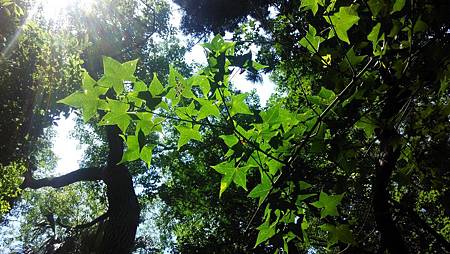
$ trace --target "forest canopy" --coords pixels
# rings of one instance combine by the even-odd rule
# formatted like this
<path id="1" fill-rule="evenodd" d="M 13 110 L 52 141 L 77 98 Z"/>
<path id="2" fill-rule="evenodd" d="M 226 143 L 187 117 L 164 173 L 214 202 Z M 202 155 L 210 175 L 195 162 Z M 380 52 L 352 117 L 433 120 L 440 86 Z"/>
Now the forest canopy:
<path id="1" fill-rule="evenodd" d="M 363 1 L 329 0 L 269 1 L 111 0 L 55 1 L 0 0 L 0 66 L 1 112 L 0 129 L 2 137 L 0 159 L 0 252 L 15 253 L 443 253 L 450 252 L 450 175 L 448 169 L 450 162 L 450 26 L 448 1 L 376 0 Z M 85 148 L 77 169 L 60 172 L 54 146 L 55 134 L 67 117 L 75 126 L 71 137 Z M 258 86 L 271 95 L 268 101 L 260 101 L 261 92 L 249 91 L 248 86 Z M 192 62 L 187 60 L 195 48 L 201 49 Z M 272 82 L 276 90 L 268 91 Z"/>

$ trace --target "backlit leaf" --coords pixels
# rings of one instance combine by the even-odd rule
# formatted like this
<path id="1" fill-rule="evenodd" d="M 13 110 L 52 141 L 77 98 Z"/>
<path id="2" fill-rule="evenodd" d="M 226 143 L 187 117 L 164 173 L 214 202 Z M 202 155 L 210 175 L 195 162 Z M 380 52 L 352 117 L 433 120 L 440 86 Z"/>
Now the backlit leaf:
<path id="1" fill-rule="evenodd" d="M 149 89 L 150 93 L 154 96 L 159 95 L 164 91 L 164 88 L 158 79 L 156 73 L 153 74 L 153 79 L 151 83 L 150 84 Z"/>
<path id="2" fill-rule="evenodd" d="M 352 5 L 345 7 L 340 7 L 338 12 L 335 13 L 331 16 L 326 16 L 325 19 L 327 22 L 334 26 L 338 38 L 345 42 L 350 43 L 347 32 L 351 28 L 358 23 L 359 19 L 360 19 L 357 12 L 358 5 Z"/>
<path id="3" fill-rule="evenodd" d="M 180 125 L 175 127 L 178 131 L 180 134 L 179 140 L 178 143 L 178 149 L 179 149 L 184 145 L 186 144 L 192 139 L 200 141 L 202 141 L 202 137 L 199 131 L 200 125 L 196 125 L 192 128 L 187 127 L 183 125 Z"/>
<path id="4" fill-rule="evenodd" d="M 320 36 L 317 36 L 316 33 L 316 29 L 311 25 L 309 25 L 309 29 L 305 37 L 304 37 L 299 41 L 300 45 L 301 45 L 306 48 L 312 53 L 316 53 L 319 51 L 319 47 L 320 45 L 325 39 Z"/>
<path id="5" fill-rule="evenodd" d="M 231 96 L 231 107 L 230 112 L 231 116 L 233 116 L 237 114 L 252 114 L 252 113 L 249 108 L 245 101 L 247 94 L 237 94 L 239 95 L 235 95 Z"/>

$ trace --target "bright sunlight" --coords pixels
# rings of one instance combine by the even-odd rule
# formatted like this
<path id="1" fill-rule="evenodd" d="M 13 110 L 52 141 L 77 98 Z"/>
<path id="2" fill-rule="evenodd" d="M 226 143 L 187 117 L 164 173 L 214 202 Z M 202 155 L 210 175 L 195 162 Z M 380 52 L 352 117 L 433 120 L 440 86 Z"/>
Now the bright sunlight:
<path id="1" fill-rule="evenodd" d="M 76 6 L 78 6 L 88 11 L 92 8 L 93 5 L 95 0 L 41 0 L 40 3 L 42 7 L 44 17 L 49 20 L 59 20 L 64 17 L 67 12 L 67 11 Z"/>

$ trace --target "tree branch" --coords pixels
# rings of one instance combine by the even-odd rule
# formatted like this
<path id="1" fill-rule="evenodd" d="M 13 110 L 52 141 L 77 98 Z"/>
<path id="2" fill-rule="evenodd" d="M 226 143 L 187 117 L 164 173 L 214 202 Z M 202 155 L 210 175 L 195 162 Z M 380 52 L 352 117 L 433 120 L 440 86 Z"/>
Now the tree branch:
<path id="1" fill-rule="evenodd" d="M 39 179 L 34 179 L 31 172 L 27 172 L 24 176 L 25 177 L 24 181 L 20 187 L 22 189 L 28 188 L 33 189 L 38 189 L 44 187 L 49 187 L 58 188 L 66 186 L 76 182 L 85 181 L 95 181 L 103 179 L 103 168 L 92 167 L 90 168 L 83 168 L 76 170 L 64 175 L 56 177 L 50 177 Z"/>
<path id="2" fill-rule="evenodd" d="M 104 220 L 109 217 L 109 213 L 107 212 L 103 214 L 91 221 L 86 223 L 74 226 L 73 227 L 68 225 L 63 224 L 59 218 L 56 221 L 57 224 L 62 227 L 69 229 L 84 229 L 92 226 L 99 222 L 103 221 Z"/>

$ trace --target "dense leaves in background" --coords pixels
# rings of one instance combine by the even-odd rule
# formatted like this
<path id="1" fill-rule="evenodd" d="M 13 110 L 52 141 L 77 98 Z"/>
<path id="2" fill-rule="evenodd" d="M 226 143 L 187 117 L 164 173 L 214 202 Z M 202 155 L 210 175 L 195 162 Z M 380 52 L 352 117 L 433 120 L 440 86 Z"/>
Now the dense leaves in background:
<path id="1" fill-rule="evenodd" d="M 333 190 L 337 193 L 345 192 L 339 216 L 335 222 L 327 220 L 310 244 L 320 249 L 323 242 L 354 252 L 373 252 L 387 248 L 393 253 L 416 252 L 440 252 L 444 249 L 449 249 L 449 210 L 447 198 L 449 178 L 448 174 L 449 128 L 448 81 L 449 69 L 449 26 L 446 10 L 450 8 L 446 1 L 326 1 L 308 1 L 280 1 L 272 6 L 276 11 L 276 16 L 252 15 L 254 19 L 240 26 L 234 34 L 234 38 L 244 44 L 248 42 L 260 46 L 259 58 L 262 62 L 270 65 L 280 89 L 281 99 L 289 109 L 306 113 L 305 108 L 314 108 L 321 122 L 297 146 L 293 152 L 299 153 L 296 169 L 286 177 L 286 183 L 305 180 L 318 190 Z M 332 90 L 338 95 L 336 101 L 327 102 L 313 95 L 322 91 L 322 87 Z M 323 204 L 319 202 L 311 205 L 327 211 L 327 206 Z M 350 222 L 350 228 L 339 226 L 342 220 Z M 195 12 L 185 8 L 187 15 L 197 16 Z M 352 230 L 354 241 L 347 236 Z"/>
<path id="2" fill-rule="evenodd" d="M 47 46 L 46 41 L 36 36 L 32 38 L 35 43 L 33 50 L 41 49 L 43 55 L 48 46 L 53 53 L 45 56 L 45 61 L 54 61 L 53 57 L 57 57 L 58 50 L 72 50 L 78 59 L 82 58 L 75 67 L 68 68 L 73 74 L 69 73 L 55 62 L 49 63 L 39 60 L 49 70 L 43 68 L 39 75 L 54 75 L 50 70 L 56 70 L 70 78 L 80 78 L 80 64 L 94 73 L 101 67 L 102 54 L 108 54 L 123 59 L 138 57 L 145 60 L 139 71 L 143 78 L 154 71 L 168 70 L 169 62 L 176 64 L 186 71 L 188 67 L 182 61 L 185 50 L 174 36 L 176 31 L 169 24 L 169 5 L 163 1 L 150 1 L 146 2 L 124 1 L 119 4 L 108 1 L 96 1 L 92 10 L 82 9 L 74 6 L 57 26 L 37 15 L 27 20 L 26 26 L 28 33 L 41 34 L 56 45 Z M 19 249 L 36 252 L 45 252 L 55 249 L 60 252 L 71 251 L 86 252 L 98 248 L 101 237 L 104 233 L 105 227 L 85 224 L 102 215 L 107 208 L 106 187 L 100 183 L 78 183 L 67 188 L 51 190 L 32 190 L 24 192 L 21 203 L 14 212 L 14 217 L 21 213 L 21 235 L 15 239 L 24 243 Z M 55 159 L 51 153 L 49 143 L 37 142 L 42 135 L 43 129 L 51 124 L 41 125 L 36 122 L 31 126 L 37 130 L 34 145 L 27 153 L 23 148 L 18 149 L 32 166 L 34 177 L 41 178 L 51 175 L 56 164 L 49 162 Z M 54 111 L 63 108 L 66 112 L 69 108 L 61 104 L 55 106 L 54 101 L 62 97 L 55 92 L 66 94 L 68 89 L 73 91 L 72 84 L 81 82 L 50 79 L 45 82 L 53 82 L 51 89 L 58 89 L 52 94 L 39 95 L 45 111 L 30 112 L 23 118 L 33 121 L 40 115 L 51 118 Z M 103 128 L 87 128 L 92 132 L 84 136 L 90 139 L 83 143 L 93 147 L 87 151 L 100 151 L 99 154 L 87 154 L 83 167 L 106 166 L 108 154 L 107 140 Z M 11 180 L 6 179 L 2 185 L 5 195 L 14 196 L 23 179 L 19 177 L 24 169 L 18 165 L 15 172 L 11 166 L 6 168 Z M 24 63 L 33 64 L 33 58 L 36 53 L 30 52 L 30 55 L 23 55 L 17 58 Z M 23 106 L 20 102 L 33 103 L 26 97 L 30 94 L 20 94 L 23 98 L 17 98 L 14 105 Z M 139 165 L 131 169 L 133 174 L 142 173 L 146 168 Z M 6 24 L 4 29 L 10 29 L 12 38 L 17 29 Z M 24 4 L 23 8 L 33 12 L 33 4 Z M 71 40 L 67 42 L 63 35 L 71 30 Z M 55 30 L 51 37 L 40 30 Z M 10 71 L 9 75 L 17 79 L 18 72 Z M 12 16 L 7 21 L 23 22 Z M 29 82 L 32 76 L 18 76 Z M 13 46 L 10 50 L 11 55 L 18 53 Z M 23 135 L 16 132 L 8 133 L 3 135 Z M 21 125 L 9 124 L 8 126 L 15 128 Z M 71 61 L 70 57 L 64 56 L 65 61 Z M 59 85 L 71 85 L 63 88 L 58 88 Z M 82 131 L 75 136 L 82 138 Z M 104 142 L 94 139 L 100 136 Z M 6 189 L 13 184 L 15 189 Z M 18 91 L 7 91 L 19 95 Z M 32 159 L 27 159 L 30 154 L 34 155 Z M 65 45 L 72 41 L 75 45 Z M 79 203 L 84 203 L 84 207 L 79 207 Z M 24 31 L 19 38 L 26 36 Z M 17 145 L 16 141 L 11 140 L 13 145 Z M 52 102 L 45 102 L 49 98 Z M 52 136 L 46 136 L 47 140 Z M 5 158 L 9 154 L 4 153 Z M 74 46 L 79 44 L 84 46 Z"/>
<path id="3" fill-rule="evenodd" d="M 249 0 L 239 1 L 213 0 L 211 1 L 205 0 L 198 1 L 184 0 L 174 0 L 187 14 L 182 17 L 182 27 L 185 32 L 195 34 L 199 36 L 211 33 L 222 33 L 228 30 L 231 30 L 237 26 L 246 19 L 248 15 L 254 16 L 257 15 L 263 15 L 265 16 L 269 14 L 267 7 L 275 0 L 261 0 L 253 1 Z"/>
<path id="4" fill-rule="evenodd" d="M 1 136 L 5 137 L 0 144 L 0 167 L 2 174 L 0 197 L 1 209 L 0 214 L 8 211 L 11 207 L 11 203 L 18 193 L 18 188 L 21 183 L 20 175 L 26 170 L 23 165 L 28 163 L 37 140 L 43 133 L 44 128 L 50 126 L 59 116 L 61 112 L 67 112 L 67 107 L 55 104 L 57 100 L 67 95 L 80 82 L 81 61 L 79 55 L 82 47 L 71 37 L 40 26 L 38 19 L 25 23 L 25 19 L 31 14 L 23 12 L 27 3 L 20 1 L 0 1 L 0 88 L 1 94 L 0 103 L 2 120 L 0 124 Z"/>
<path id="5" fill-rule="evenodd" d="M 120 5 L 99 5 L 101 19 L 87 17 L 88 22 L 73 24 L 92 43 L 85 54 L 87 72 L 83 72 L 82 91 L 76 92 L 60 101 L 81 110 L 83 119 L 95 124 L 93 128 L 105 142 L 89 152 L 85 166 L 106 166 L 105 172 L 115 169 L 132 173 L 138 187 L 141 204 L 159 204 L 155 210 L 146 209 L 146 213 L 157 213 L 168 217 L 157 220 L 161 238 L 155 249 L 143 247 L 151 244 L 143 234 L 136 239 L 136 246 L 147 252 L 179 251 L 184 253 L 199 252 L 261 252 L 437 253 L 450 251 L 449 158 L 450 151 L 449 58 L 449 23 L 446 12 L 450 7 L 446 1 L 371 0 L 367 1 L 304 0 L 300 1 L 178 1 L 186 13 L 183 23 L 185 30 L 197 34 L 235 29 L 233 36 L 236 43 L 224 41 L 220 35 L 204 45 L 209 64 L 192 76 L 180 60 L 183 50 L 168 39 L 158 48 L 158 36 L 171 30 L 164 25 L 168 16 L 166 5 L 152 1 L 143 6 L 146 12 L 135 12 L 135 3 Z M 63 243 L 59 251 L 96 249 L 100 241 L 95 236 L 110 233 L 101 214 L 98 227 L 88 227 L 87 231 L 65 230 L 64 224 L 80 225 L 79 214 L 71 214 L 72 206 L 88 193 L 93 204 L 86 205 L 87 214 L 98 215 L 105 211 L 105 187 L 110 207 L 120 207 L 123 216 L 119 217 L 128 238 L 130 227 L 127 213 L 136 209 L 127 205 L 128 200 L 111 203 L 110 192 L 134 193 L 131 186 L 112 187 L 108 177 L 99 177 L 107 186 L 95 183 L 65 188 L 64 193 L 50 191 L 35 199 L 61 209 L 49 211 L 44 205 L 31 210 L 30 219 L 45 216 L 43 238 L 51 239 L 46 246 Z M 232 90 L 232 69 L 239 69 L 253 77 L 260 71 L 271 71 L 279 87 L 278 93 L 263 110 L 249 106 L 249 96 Z M 7 185 L 16 185 L 21 167 L 11 163 L 7 168 L 13 179 Z M 246 50 L 253 44 L 259 47 L 258 62 Z M 172 58 L 167 59 L 150 53 L 156 48 Z M 155 9 L 164 10 L 159 18 L 155 18 Z M 122 155 L 122 141 L 117 138 L 119 133 L 126 147 Z M 101 133 L 99 126 L 105 126 L 109 132 Z M 100 61 L 101 54 L 112 56 L 103 58 L 103 69 Z M 18 195 L 14 188 L 5 195 Z M 85 136 L 86 141 L 96 143 L 91 137 Z M 16 16 L 13 5 L 9 13 Z M 168 68 L 169 61 L 177 66 Z M 141 58 L 140 64 L 131 59 Z M 64 232 L 58 240 L 57 232 Z M 83 240 L 90 239 L 92 246 Z"/>

